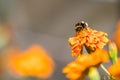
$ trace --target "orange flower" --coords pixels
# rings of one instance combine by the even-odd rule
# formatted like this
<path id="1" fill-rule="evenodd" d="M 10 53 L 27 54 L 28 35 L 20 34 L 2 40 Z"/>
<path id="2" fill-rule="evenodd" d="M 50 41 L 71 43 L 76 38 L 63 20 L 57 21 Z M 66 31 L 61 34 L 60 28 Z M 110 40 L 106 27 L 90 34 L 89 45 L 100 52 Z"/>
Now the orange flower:
<path id="1" fill-rule="evenodd" d="M 99 49 L 94 52 L 90 54 L 85 54 L 78 56 L 78 57 L 75 61 L 70 63 L 63 69 L 63 73 L 64 73 L 68 74 L 65 76 L 71 80 L 79 80 L 77 79 L 81 80 L 86 76 L 90 67 L 98 67 L 99 65 L 100 64 L 107 61 L 108 59 L 108 55 L 106 51 L 104 50 Z"/>
<path id="2" fill-rule="evenodd" d="M 88 48 L 93 51 L 97 49 L 102 49 L 109 41 L 107 37 L 106 38 L 107 35 L 108 34 L 100 31 L 92 30 L 92 29 L 88 27 L 89 28 L 85 28 L 80 31 L 81 32 L 76 32 L 76 36 L 71 38 L 68 39 L 70 40 L 68 40 L 72 49 L 73 56 L 78 56 L 81 52 L 83 45 L 87 47 Z"/>
<path id="3" fill-rule="evenodd" d="M 73 38 L 69 38 L 69 42 L 72 49 L 72 56 L 74 57 L 75 56 L 79 56 L 81 54 L 78 54 L 82 52 L 82 45 L 79 44 L 79 39 L 76 37 L 71 37 Z"/>
<path id="4" fill-rule="evenodd" d="M 9 65 L 8 67 L 14 71 L 16 73 L 21 76 L 29 76 L 43 78 L 47 78 L 51 76 L 53 72 L 54 67 L 54 63 L 50 56 L 47 55 L 47 53 L 43 48 L 36 45 L 32 46 L 27 50 L 27 51 L 19 53 L 20 54 L 15 54 L 10 57 L 8 61 L 8 65 Z"/>
<path id="5" fill-rule="evenodd" d="M 111 65 L 108 69 L 108 70 L 113 77 L 115 77 L 115 80 L 120 80 L 120 58 L 119 58 L 116 64 Z"/>
<path id="6" fill-rule="evenodd" d="M 120 37 L 119 39 L 120 33 L 120 19 L 117 24 L 117 28 L 115 33 L 114 36 L 115 41 L 119 49 L 120 47 Z"/>

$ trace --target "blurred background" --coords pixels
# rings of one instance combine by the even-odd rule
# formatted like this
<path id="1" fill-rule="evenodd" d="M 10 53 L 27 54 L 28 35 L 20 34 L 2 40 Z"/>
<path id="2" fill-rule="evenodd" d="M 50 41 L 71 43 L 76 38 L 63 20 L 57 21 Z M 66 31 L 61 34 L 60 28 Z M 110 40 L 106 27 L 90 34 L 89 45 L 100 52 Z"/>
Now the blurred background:
<path id="1" fill-rule="evenodd" d="M 111 38 L 111 36 L 114 32 L 116 28 L 116 24 L 118 20 L 120 17 L 120 4 L 119 0 L 0 0 L 0 20 L 1 24 L 5 24 L 8 30 L 12 35 L 10 41 L 11 42 L 7 41 L 8 43 L 2 45 L 1 49 L 5 48 L 12 45 L 16 45 L 22 50 L 26 50 L 30 45 L 35 44 L 41 45 L 43 47 L 48 51 L 50 56 L 52 57 L 55 62 L 55 70 L 52 76 L 49 80 L 68 80 L 62 72 L 62 68 L 68 63 L 73 60 L 72 56 L 71 55 L 71 49 L 68 43 L 68 38 L 73 36 L 75 35 L 74 26 L 77 22 L 79 22 L 82 20 L 88 22 L 89 26 L 97 30 L 104 31 L 109 34 L 109 38 Z M 3 80 L 18 80 L 8 75 L 10 74 L 5 74 Z M 6 40 L 2 40 L 4 41 L 0 43 L 2 43 Z"/>

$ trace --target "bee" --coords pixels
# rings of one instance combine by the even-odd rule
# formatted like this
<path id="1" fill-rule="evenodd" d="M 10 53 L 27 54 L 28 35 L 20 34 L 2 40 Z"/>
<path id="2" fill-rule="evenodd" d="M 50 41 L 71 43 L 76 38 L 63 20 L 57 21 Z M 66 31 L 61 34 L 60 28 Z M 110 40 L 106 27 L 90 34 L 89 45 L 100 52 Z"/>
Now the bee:
<path id="1" fill-rule="evenodd" d="M 75 31 L 78 32 L 82 30 L 83 29 L 88 27 L 88 23 L 83 21 L 81 21 L 81 22 L 76 24 L 75 27 Z"/>

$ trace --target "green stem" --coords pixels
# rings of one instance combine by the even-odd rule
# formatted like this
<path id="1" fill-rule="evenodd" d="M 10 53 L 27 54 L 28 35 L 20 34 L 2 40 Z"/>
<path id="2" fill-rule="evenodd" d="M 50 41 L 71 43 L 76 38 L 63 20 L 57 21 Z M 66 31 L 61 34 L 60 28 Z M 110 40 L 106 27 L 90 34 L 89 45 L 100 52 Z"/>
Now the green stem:
<path id="1" fill-rule="evenodd" d="M 114 76 L 112 76 L 104 66 L 102 63 L 100 66 L 108 75 L 110 80 L 115 80 Z"/>
<path id="2" fill-rule="evenodd" d="M 111 75 L 108 71 L 104 66 L 102 63 L 100 66 L 110 77 Z"/>

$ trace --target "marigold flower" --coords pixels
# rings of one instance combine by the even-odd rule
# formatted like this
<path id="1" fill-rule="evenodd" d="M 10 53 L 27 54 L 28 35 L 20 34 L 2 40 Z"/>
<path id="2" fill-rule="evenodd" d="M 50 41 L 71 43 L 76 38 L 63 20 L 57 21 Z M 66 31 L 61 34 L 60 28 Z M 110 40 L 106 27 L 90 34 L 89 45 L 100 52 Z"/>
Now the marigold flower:
<path id="1" fill-rule="evenodd" d="M 41 78 L 47 78 L 51 76 L 53 72 L 54 67 L 54 63 L 51 57 L 47 55 L 47 53 L 43 48 L 36 45 L 35 45 L 33 46 L 32 46 L 27 50 L 24 52 L 20 52 L 22 53 L 12 55 L 8 60 L 8 67 L 14 72 L 21 76 L 29 76 Z"/>
<path id="2" fill-rule="evenodd" d="M 107 35 L 107 33 L 100 31 L 94 30 L 89 27 L 88 28 L 88 24 L 83 22 L 82 21 L 80 26 L 80 24 L 75 25 L 77 26 L 76 29 L 77 30 L 76 33 L 75 37 L 69 38 L 68 41 L 71 47 L 72 51 L 73 58 L 75 56 L 81 55 L 80 54 L 82 51 L 82 47 L 85 46 L 92 51 L 95 51 L 97 49 L 102 49 L 109 41 L 110 40 L 106 37 Z"/>
<path id="3" fill-rule="evenodd" d="M 116 80 L 120 80 L 120 57 L 115 64 L 111 65 L 108 69 L 108 70 L 110 73 L 115 79 Z"/>
<path id="4" fill-rule="evenodd" d="M 90 28 L 84 28 L 83 30 L 78 33 L 77 33 L 75 37 L 69 38 L 69 42 L 72 49 L 72 53 L 75 54 L 76 54 L 75 57 L 77 55 L 81 52 L 83 45 L 87 46 L 89 49 L 93 51 L 97 49 L 102 49 L 109 41 L 107 37 L 106 38 L 107 35 L 108 34 L 100 31 L 93 30 Z"/>
<path id="5" fill-rule="evenodd" d="M 99 49 L 94 52 L 90 54 L 85 54 L 78 56 L 78 57 L 75 61 L 70 63 L 63 69 L 63 73 L 66 73 L 66 77 L 70 79 L 71 80 L 79 80 L 77 79 L 81 80 L 86 76 L 90 67 L 98 67 L 99 65 L 100 64 L 107 61 L 108 59 L 108 55 L 106 51 L 104 50 Z"/>

